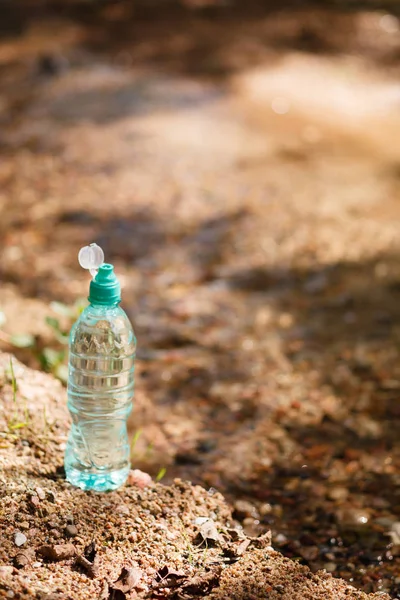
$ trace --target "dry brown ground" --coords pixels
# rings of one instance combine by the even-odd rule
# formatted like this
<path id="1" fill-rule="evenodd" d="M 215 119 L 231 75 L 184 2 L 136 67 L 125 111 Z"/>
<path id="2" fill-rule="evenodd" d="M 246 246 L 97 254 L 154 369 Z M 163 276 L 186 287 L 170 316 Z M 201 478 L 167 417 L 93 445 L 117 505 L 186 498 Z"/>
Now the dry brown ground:
<path id="1" fill-rule="evenodd" d="M 68 430 L 68 415 L 61 385 L 50 376 L 30 370 L 6 354 L 0 354 L 2 411 L 0 417 L 1 430 L 6 430 L 17 414 L 24 414 L 25 426 L 2 437 L 0 453 L 1 478 L 0 549 L 0 598 L 55 600 L 85 600 L 89 597 L 105 600 L 151 599 L 158 600 L 191 600 L 197 598 L 247 600 L 253 599 L 284 600 L 389 600 L 386 594 L 367 595 L 325 572 L 312 574 L 309 569 L 285 558 L 271 547 L 269 534 L 248 538 L 233 520 L 230 509 L 220 494 L 176 479 L 171 486 L 149 483 L 133 472 L 128 484 L 116 492 L 106 494 L 86 493 L 73 487 L 65 481 L 62 471 L 63 451 Z M 19 389 L 15 394 L 15 380 Z"/>
<path id="2" fill-rule="evenodd" d="M 178 476 L 222 490 L 236 505 L 236 514 L 249 533 L 272 528 L 274 546 L 316 569 L 324 567 L 368 591 L 386 590 L 399 598 L 399 472 L 400 306 L 398 221 L 400 212 L 399 23 L 395 15 L 361 2 L 353 11 L 336 2 L 335 9 L 281 6 L 182 10 L 117 3 L 97 9 L 73 7 L 14 10 L 13 31 L 0 40 L 0 102 L 1 310 L 8 316 L 3 330 L 52 337 L 44 321 L 51 300 L 71 301 L 86 294 L 88 280 L 76 262 L 77 249 L 92 240 L 100 244 L 121 275 L 125 307 L 135 325 L 139 341 L 137 401 L 130 428 L 142 432 L 134 448 L 136 465 L 154 473 L 166 466 L 168 480 Z"/>

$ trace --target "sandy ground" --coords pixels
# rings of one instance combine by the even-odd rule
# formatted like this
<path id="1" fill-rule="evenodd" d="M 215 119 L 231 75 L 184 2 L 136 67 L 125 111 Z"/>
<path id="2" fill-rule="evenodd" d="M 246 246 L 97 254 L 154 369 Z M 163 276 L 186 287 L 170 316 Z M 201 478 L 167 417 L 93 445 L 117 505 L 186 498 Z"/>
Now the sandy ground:
<path id="1" fill-rule="evenodd" d="M 176 479 L 171 487 L 147 481 L 142 472 L 132 471 L 127 485 L 117 491 L 106 494 L 86 493 L 73 487 L 65 481 L 62 467 L 63 453 L 69 422 L 61 386 L 51 376 L 29 370 L 9 355 L 0 354 L 2 411 L 0 421 L 3 430 L 7 430 L 20 410 L 24 413 L 24 426 L 2 435 L 0 454 L 2 504 L 0 518 L 0 598 L 39 598 L 45 600 L 76 600 L 90 597 L 108 600 L 151 598 L 158 600 L 206 598 L 215 599 L 235 599 L 324 600 L 390 598 L 385 594 L 365 595 L 325 571 L 315 574 L 273 550 L 269 533 L 256 537 L 247 537 L 238 523 L 233 520 L 230 509 L 220 494 Z M 12 391 L 16 380 L 18 392 Z"/>
<path id="2" fill-rule="evenodd" d="M 399 388 L 399 147 L 400 143 L 399 22 L 389 9 L 372 10 L 368 2 L 350 11 L 338 3 L 335 8 L 262 8 L 253 3 L 246 9 L 211 8 L 165 11 L 120 3 L 97 10 L 71 3 L 70 8 L 15 11 L 0 41 L 0 194 L 2 246 L 0 308 L 7 318 L 4 334 L 32 332 L 43 345 L 54 343 L 45 319 L 51 300 L 71 302 L 87 294 L 88 280 L 76 261 L 77 249 L 95 240 L 122 277 L 124 307 L 134 322 L 139 342 L 136 408 L 131 423 L 134 464 L 154 474 L 166 467 L 166 481 L 181 477 L 222 491 L 235 506 L 235 514 L 250 535 L 272 529 L 274 547 L 316 570 L 322 567 L 369 592 L 386 591 L 399 598 Z M 30 364 L 38 364 L 30 350 L 17 354 Z"/>

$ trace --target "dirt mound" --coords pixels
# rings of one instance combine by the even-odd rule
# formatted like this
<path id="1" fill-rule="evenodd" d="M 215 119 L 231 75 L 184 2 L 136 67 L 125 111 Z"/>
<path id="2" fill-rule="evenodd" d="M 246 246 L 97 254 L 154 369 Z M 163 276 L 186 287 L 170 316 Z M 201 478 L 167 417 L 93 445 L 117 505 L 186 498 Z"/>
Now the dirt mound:
<path id="1" fill-rule="evenodd" d="M 170 486 L 151 483 L 133 472 L 129 484 L 118 491 L 106 494 L 85 493 L 66 482 L 62 468 L 63 454 L 69 423 L 65 402 L 65 391 L 52 377 L 30 370 L 8 355 L 0 354 L 2 412 L 1 416 L 1 481 L 0 597 L 8 598 L 85 599 L 89 597 L 113 600 L 128 598 L 185 599 L 204 597 L 219 599 L 259 598 L 304 599 L 373 598 L 324 573 L 312 574 L 307 568 L 285 558 L 271 548 L 269 534 L 256 538 L 247 537 L 232 519 L 231 510 L 220 493 L 177 480 Z"/>

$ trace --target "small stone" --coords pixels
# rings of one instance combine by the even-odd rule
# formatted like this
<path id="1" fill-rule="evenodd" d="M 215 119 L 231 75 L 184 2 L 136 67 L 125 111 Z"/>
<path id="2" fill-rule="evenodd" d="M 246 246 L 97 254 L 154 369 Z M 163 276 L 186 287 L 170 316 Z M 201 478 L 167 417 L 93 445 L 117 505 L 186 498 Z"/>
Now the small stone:
<path id="1" fill-rule="evenodd" d="M 78 530 L 76 526 L 74 525 L 67 525 L 64 530 L 66 537 L 72 538 L 78 535 Z"/>
<path id="2" fill-rule="evenodd" d="M 48 527 L 51 529 L 55 529 L 57 528 L 59 524 L 58 522 L 54 520 L 51 520 L 47 522 Z"/>
<path id="3" fill-rule="evenodd" d="M 306 293 L 313 294 L 317 294 L 325 290 L 328 284 L 328 279 L 324 273 L 318 273 L 313 275 L 308 279 L 304 285 L 304 289 Z"/>
<path id="4" fill-rule="evenodd" d="M 57 539 L 61 537 L 61 535 L 58 529 L 51 529 L 49 533 L 53 538 L 57 538 Z"/>
<path id="5" fill-rule="evenodd" d="M 400 521 L 398 521 L 393 523 L 389 532 L 389 534 L 391 538 L 394 545 L 400 545 Z"/>
<path id="6" fill-rule="evenodd" d="M 313 561 L 318 558 L 319 552 L 318 547 L 314 546 L 308 546 L 310 547 L 305 547 L 300 549 L 299 552 L 300 554 L 305 560 L 309 561 Z"/>
<path id="7" fill-rule="evenodd" d="M 209 520 L 209 517 L 198 517 L 194 519 L 194 524 L 197 525 L 201 525 L 205 523 Z"/>
<path id="8" fill-rule="evenodd" d="M 352 529 L 357 529 L 364 526 L 368 523 L 369 519 L 369 514 L 365 510 L 356 508 L 345 508 L 337 511 L 336 515 L 337 523 L 341 526 L 345 528 Z"/>
<path id="9" fill-rule="evenodd" d="M 30 524 L 26 521 L 24 521 L 18 524 L 18 525 L 20 529 L 24 529 L 26 530 L 30 528 Z"/>
<path id="10" fill-rule="evenodd" d="M 325 570 L 330 573 L 334 572 L 336 570 L 337 566 L 336 564 L 332 562 L 327 562 L 329 563 L 325 563 L 324 566 Z"/>
<path id="11" fill-rule="evenodd" d="M 117 506 L 116 511 L 119 515 L 120 514 L 128 516 L 130 513 L 129 507 L 128 506 L 124 504 L 119 504 L 121 505 Z"/>
<path id="12" fill-rule="evenodd" d="M 37 509 L 40 505 L 40 501 L 38 496 L 37 495 L 33 495 L 29 498 L 29 502 L 31 506 L 35 509 Z"/>
<path id="13" fill-rule="evenodd" d="M 0 566 L 0 578 L 5 577 L 11 576 L 13 572 L 14 568 L 11 566 Z"/>
<path id="14" fill-rule="evenodd" d="M 38 548 L 37 552 L 43 557 L 54 561 L 58 561 L 66 559 L 71 558 L 76 555 L 75 547 L 71 544 L 61 544 L 57 545 L 44 545 Z"/>
<path id="15" fill-rule="evenodd" d="M 253 504 L 246 500 L 237 500 L 234 505 L 234 509 L 236 514 L 238 518 L 243 518 L 247 517 L 258 518 L 258 512 Z"/>
<path id="16" fill-rule="evenodd" d="M 335 487 L 328 491 L 328 496 L 331 500 L 340 501 L 345 500 L 348 496 L 348 491 L 346 488 L 342 487 Z"/>
<path id="17" fill-rule="evenodd" d="M 394 518 L 392 517 L 379 517 L 375 519 L 375 523 L 383 527 L 388 528 L 390 529 L 392 526 L 394 522 Z"/>
<path id="18" fill-rule="evenodd" d="M 17 532 L 14 537 L 14 541 L 16 546 L 19 547 L 23 545 L 27 542 L 27 536 L 20 532 Z"/>
<path id="19" fill-rule="evenodd" d="M 275 542 L 278 544 L 283 544 L 287 542 L 287 537 L 283 534 L 279 533 L 275 538 Z"/>
<path id="20" fill-rule="evenodd" d="M 325 556 L 328 560 L 329 561 L 334 561 L 335 557 L 334 553 L 330 552 L 326 552 L 325 555 Z"/>
<path id="21" fill-rule="evenodd" d="M 30 538 L 35 538 L 38 534 L 39 532 L 37 528 L 31 528 L 30 530 L 29 528 L 28 534 Z"/>
<path id="22" fill-rule="evenodd" d="M 259 507 L 259 511 L 261 516 L 265 516 L 271 513 L 272 511 L 272 506 L 268 503 L 264 503 Z"/>
<path id="23" fill-rule="evenodd" d="M 260 528 L 258 519 L 248 517 L 244 519 L 243 518 L 242 524 L 243 522 L 243 529 L 247 536 L 253 537 L 257 537 L 260 533 L 261 528 Z"/>
<path id="24" fill-rule="evenodd" d="M 53 491 L 49 491 L 47 492 L 48 498 L 48 500 L 53 503 L 55 503 L 56 499 L 56 497 Z"/>
<path id="25" fill-rule="evenodd" d="M 373 506 L 375 508 L 382 509 L 386 509 L 390 508 L 390 502 L 384 499 L 384 498 L 377 497 L 375 498 L 371 498 L 371 506 Z"/>
<path id="26" fill-rule="evenodd" d="M 150 475 L 138 469 L 130 470 L 127 480 L 127 485 L 135 486 L 143 489 L 153 483 L 153 481 Z"/>
<path id="27" fill-rule="evenodd" d="M 45 492 L 44 491 L 41 487 L 37 487 L 35 490 L 37 495 L 38 496 L 40 500 L 45 500 L 46 496 Z"/>

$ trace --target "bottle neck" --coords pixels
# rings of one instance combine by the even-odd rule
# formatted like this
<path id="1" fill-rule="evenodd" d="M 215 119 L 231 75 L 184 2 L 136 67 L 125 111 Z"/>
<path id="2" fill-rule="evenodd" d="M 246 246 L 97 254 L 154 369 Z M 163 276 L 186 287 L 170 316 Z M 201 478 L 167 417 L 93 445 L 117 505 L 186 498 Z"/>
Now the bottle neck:
<path id="1" fill-rule="evenodd" d="M 102 311 L 104 311 L 108 309 L 114 309 L 119 307 L 119 301 L 111 304 L 103 304 L 96 302 L 89 302 L 89 307 L 95 310 Z"/>

